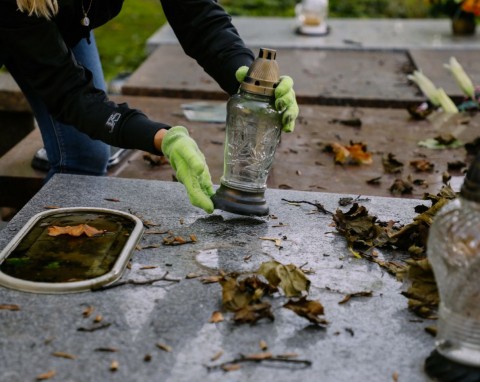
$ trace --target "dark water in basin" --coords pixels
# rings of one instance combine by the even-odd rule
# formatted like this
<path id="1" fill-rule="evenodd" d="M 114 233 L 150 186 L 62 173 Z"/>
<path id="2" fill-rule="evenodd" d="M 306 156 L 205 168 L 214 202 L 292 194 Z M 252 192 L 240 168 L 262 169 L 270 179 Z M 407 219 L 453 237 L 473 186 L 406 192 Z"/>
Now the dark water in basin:
<path id="1" fill-rule="evenodd" d="M 114 214 L 98 212 L 80 211 L 82 212 L 65 212 L 45 216 L 35 223 L 21 241 L 0 265 L 0 271 L 12 277 L 30 281 L 55 283 L 79 281 L 95 278 L 107 273 L 111 270 L 135 226 L 134 222 L 126 217 Z M 48 235 L 48 226 L 72 226 L 81 224 L 87 224 L 99 230 L 106 230 L 104 234 L 95 237 L 62 235 L 53 237 Z"/>

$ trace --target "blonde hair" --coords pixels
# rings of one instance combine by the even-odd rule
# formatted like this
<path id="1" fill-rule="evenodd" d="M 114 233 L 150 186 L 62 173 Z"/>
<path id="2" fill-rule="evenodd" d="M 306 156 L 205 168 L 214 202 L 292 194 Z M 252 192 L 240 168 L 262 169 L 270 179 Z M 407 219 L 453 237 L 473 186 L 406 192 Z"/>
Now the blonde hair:
<path id="1" fill-rule="evenodd" d="M 57 0 L 16 0 L 17 5 L 20 11 L 24 12 L 28 12 L 29 16 L 33 14 L 39 17 L 43 17 L 47 19 L 51 19 L 58 11 L 58 5 Z"/>

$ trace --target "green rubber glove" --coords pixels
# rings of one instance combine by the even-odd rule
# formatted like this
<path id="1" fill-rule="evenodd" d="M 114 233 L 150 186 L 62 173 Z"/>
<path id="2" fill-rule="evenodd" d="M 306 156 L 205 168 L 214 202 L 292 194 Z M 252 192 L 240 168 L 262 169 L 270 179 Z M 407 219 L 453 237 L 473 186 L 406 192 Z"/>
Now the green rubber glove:
<path id="1" fill-rule="evenodd" d="M 293 89 L 293 79 L 288 76 L 281 76 L 280 81 L 275 90 L 275 108 L 282 113 L 282 124 L 283 126 L 282 131 L 287 132 L 293 132 L 295 127 L 295 122 L 299 113 L 299 108 L 296 99 L 295 93 Z M 246 76 L 249 68 L 246 66 L 241 66 L 236 72 L 236 79 L 240 82 L 242 82 Z"/>
<path id="2" fill-rule="evenodd" d="M 208 213 L 214 212 L 214 205 L 210 198 L 214 193 L 210 173 L 203 154 L 199 149 L 196 143 L 190 136 L 186 128 L 182 126 L 175 126 L 168 130 L 162 141 L 162 151 L 169 161 L 172 167 L 176 172 L 177 179 L 184 185 L 187 191 L 191 204 L 204 210 Z"/>

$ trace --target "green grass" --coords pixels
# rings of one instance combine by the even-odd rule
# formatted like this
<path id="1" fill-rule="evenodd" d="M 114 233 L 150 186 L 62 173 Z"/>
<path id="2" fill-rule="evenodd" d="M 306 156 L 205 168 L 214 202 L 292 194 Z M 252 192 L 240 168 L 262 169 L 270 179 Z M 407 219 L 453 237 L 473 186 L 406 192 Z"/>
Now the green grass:
<path id="1" fill-rule="evenodd" d="M 146 56 L 145 45 L 147 39 L 166 22 L 159 0 L 125 0 L 121 14 L 95 32 L 107 82 L 120 73 L 131 73 L 142 63 Z M 430 11 L 427 0 L 329 0 L 329 17 L 376 18 L 388 17 L 393 18 L 407 18 L 430 17 Z M 263 16 L 294 17 L 294 7 L 298 0 L 220 0 L 220 2 L 230 14 L 246 16 Z"/>
<path id="2" fill-rule="evenodd" d="M 126 73 L 134 71 L 144 60 L 146 56 L 146 40 L 166 22 L 159 0 L 126 0 L 123 6 L 121 13 L 115 18 L 103 26 L 95 30 L 96 39 L 102 62 L 105 75 L 107 81 L 111 80 L 115 75 L 126 72 Z"/>

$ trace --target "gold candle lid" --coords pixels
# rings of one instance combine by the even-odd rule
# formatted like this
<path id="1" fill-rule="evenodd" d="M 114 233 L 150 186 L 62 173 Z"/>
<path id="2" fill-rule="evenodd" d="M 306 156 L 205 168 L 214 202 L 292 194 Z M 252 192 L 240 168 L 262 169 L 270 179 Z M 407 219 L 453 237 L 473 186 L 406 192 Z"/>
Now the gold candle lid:
<path id="1" fill-rule="evenodd" d="M 275 88 L 278 84 L 279 80 L 279 68 L 276 59 L 276 51 L 272 49 L 261 48 L 259 54 L 250 67 L 244 81 L 240 84 L 240 89 L 251 93 L 270 96 L 273 96 Z"/>

